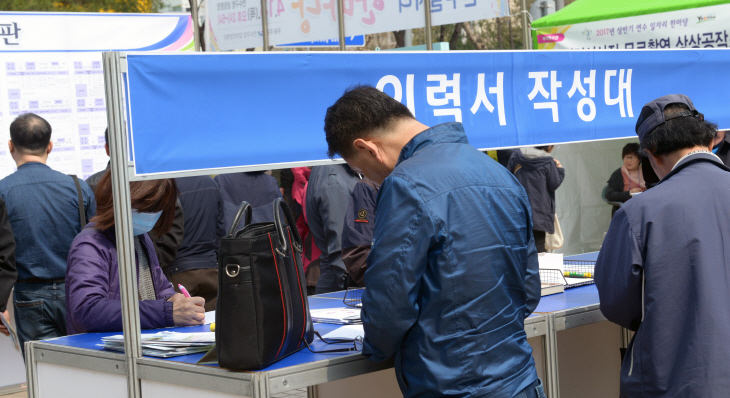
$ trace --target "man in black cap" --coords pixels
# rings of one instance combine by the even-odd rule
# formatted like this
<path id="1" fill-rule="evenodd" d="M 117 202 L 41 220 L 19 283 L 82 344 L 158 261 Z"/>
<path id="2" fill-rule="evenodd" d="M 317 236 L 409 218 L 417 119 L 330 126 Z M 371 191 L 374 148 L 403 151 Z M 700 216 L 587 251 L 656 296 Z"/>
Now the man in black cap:
<path id="1" fill-rule="evenodd" d="M 730 171 L 711 150 L 717 127 L 705 120 L 687 96 L 676 94 L 661 97 L 645 105 L 635 126 L 641 147 L 661 181 L 654 187 L 622 205 L 613 218 L 596 265 L 596 284 L 599 292 L 601 311 L 609 320 L 636 332 L 623 361 L 621 375 L 621 397 L 725 397 L 730 389 L 730 375 L 727 364 L 730 353 L 730 259 Z"/>

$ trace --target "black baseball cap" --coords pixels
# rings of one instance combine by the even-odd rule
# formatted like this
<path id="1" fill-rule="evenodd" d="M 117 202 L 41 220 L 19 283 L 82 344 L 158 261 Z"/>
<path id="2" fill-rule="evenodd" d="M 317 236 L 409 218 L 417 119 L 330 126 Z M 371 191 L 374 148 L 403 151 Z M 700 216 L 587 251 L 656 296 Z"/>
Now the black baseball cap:
<path id="1" fill-rule="evenodd" d="M 657 127 L 669 120 L 679 117 L 692 116 L 704 121 L 704 116 L 696 110 L 690 98 L 682 94 L 671 94 L 656 99 L 648 103 L 644 106 L 635 126 L 635 130 L 640 140 L 643 141 L 647 134 Z M 664 110 L 667 106 L 672 104 L 682 104 L 688 107 L 688 110 L 684 110 L 665 118 Z"/>

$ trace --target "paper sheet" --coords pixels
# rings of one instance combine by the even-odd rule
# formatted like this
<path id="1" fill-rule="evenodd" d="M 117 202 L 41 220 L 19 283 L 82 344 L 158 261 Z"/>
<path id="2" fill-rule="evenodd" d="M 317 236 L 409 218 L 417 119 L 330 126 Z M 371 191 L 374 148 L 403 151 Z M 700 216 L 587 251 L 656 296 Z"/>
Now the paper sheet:
<path id="1" fill-rule="evenodd" d="M 351 340 L 356 338 L 365 336 L 364 331 L 362 325 L 347 325 L 338 328 L 328 333 L 323 336 L 324 339 L 349 339 Z"/>
<path id="2" fill-rule="evenodd" d="M 215 317 L 216 311 L 209 311 L 205 313 L 205 320 L 204 324 L 210 324 L 214 322 L 215 322 Z"/>
<path id="3" fill-rule="evenodd" d="M 0 313 L 0 320 L 5 327 L 7 328 L 10 333 L 10 337 L 13 345 L 16 350 L 16 351 L 21 352 L 18 338 L 14 329 L 10 327 L 9 321 L 6 319 L 2 313 Z"/>
<path id="4" fill-rule="evenodd" d="M 539 269 L 556 269 L 562 272 L 564 269 L 563 258 L 563 254 L 553 253 L 538 253 Z"/>

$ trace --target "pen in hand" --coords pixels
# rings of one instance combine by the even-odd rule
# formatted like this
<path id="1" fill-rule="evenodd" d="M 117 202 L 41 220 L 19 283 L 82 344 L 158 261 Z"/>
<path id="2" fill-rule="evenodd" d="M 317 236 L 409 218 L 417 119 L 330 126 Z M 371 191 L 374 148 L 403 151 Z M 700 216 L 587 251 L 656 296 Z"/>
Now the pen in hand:
<path id="1" fill-rule="evenodd" d="M 179 284 L 178 283 L 178 287 L 182 294 L 187 298 L 191 297 L 188 291 L 187 290 L 183 285 Z"/>

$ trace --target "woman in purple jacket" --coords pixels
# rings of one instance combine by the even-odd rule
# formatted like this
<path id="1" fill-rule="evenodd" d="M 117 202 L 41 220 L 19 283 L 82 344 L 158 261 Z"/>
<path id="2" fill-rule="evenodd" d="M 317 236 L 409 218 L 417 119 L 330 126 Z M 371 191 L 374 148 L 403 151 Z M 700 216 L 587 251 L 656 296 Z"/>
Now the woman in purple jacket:
<path id="1" fill-rule="evenodd" d="M 73 241 L 68 257 L 65 288 L 66 286 L 67 333 L 122 331 L 122 318 L 113 205 L 110 173 L 106 172 L 96 189 L 97 214 Z M 152 242 L 147 232 L 154 231 L 159 236 L 164 234 L 171 228 L 174 218 L 177 190 L 174 180 L 163 180 L 131 182 L 130 186 L 135 254 L 140 299 L 139 306 L 141 328 L 148 329 L 175 326 L 201 325 L 204 320 L 204 299 L 197 297 L 186 298 L 175 291 L 161 270 Z"/>

